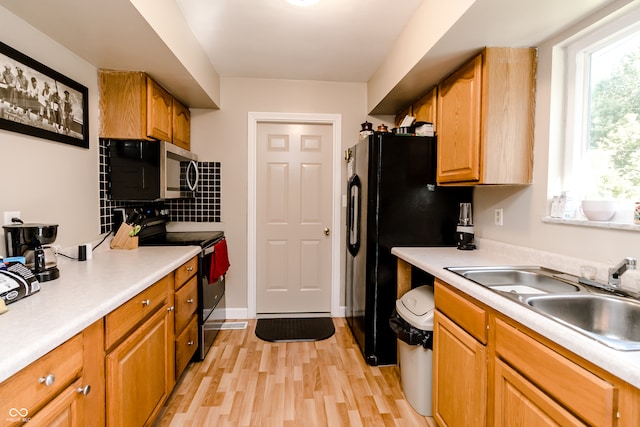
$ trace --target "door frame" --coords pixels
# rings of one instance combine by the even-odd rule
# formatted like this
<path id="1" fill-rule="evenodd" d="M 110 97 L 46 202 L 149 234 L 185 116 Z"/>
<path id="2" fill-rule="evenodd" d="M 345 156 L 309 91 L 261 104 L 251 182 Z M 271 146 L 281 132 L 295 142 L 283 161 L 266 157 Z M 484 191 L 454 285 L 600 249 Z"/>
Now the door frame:
<path id="1" fill-rule="evenodd" d="M 254 112 L 248 112 L 248 187 L 247 238 L 247 294 L 248 318 L 256 318 L 257 314 L 257 178 L 257 132 L 258 124 L 264 122 L 290 124 L 330 124 L 332 128 L 333 143 L 331 172 L 332 178 L 332 186 L 331 209 L 332 213 L 331 228 L 331 315 L 336 318 L 340 313 L 340 278 L 341 264 L 340 241 L 340 219 L 341 165 L 341 114 Z"/>

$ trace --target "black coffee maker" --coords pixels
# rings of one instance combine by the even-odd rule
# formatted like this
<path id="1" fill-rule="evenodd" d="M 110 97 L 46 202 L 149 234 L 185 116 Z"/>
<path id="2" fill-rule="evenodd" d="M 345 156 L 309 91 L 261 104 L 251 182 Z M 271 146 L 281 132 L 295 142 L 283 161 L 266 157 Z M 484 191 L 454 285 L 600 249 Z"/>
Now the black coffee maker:
<path id="1" fill-rule="evenodd" d="M 474 229 L 472 215 L 472 207 L 471 203 L 460 203 L 459 221 L 456 228 L 457 240 L 457 248 L 461 250 L 472 250 L 476 248 L 474 241 Z"/>
<path id="2" fill-rule="evenodd" d="M 25 264 L 32 272 L 41 283 L 59 278 L 59 270 L 57 267 L 57 260 L 55 251 L 49 245 L 56 241 L 58 225 L 29 223 L 20 223 L 3 226 L 5 237 L 5 244 L 7 257 L 13 257 L 20 256 L 25 257 Z"/>

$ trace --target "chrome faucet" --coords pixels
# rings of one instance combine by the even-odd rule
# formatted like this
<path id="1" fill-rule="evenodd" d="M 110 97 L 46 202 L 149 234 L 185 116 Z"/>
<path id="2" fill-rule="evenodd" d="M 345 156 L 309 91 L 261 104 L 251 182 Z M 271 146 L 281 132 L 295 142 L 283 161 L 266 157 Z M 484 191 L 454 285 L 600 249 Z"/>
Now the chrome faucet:
<path id="1" fill-rule="evenodd" d="M 628 257 L 623 259 L 619 264 L 614 267 L 609 269 L 608 283 L 611 287 L 616 289 L 620 287 L 621 281 L 620 277 L 621 277 L 623 273 L 629 269 L 636 269 L 636 259 L 634 258 Z"/>

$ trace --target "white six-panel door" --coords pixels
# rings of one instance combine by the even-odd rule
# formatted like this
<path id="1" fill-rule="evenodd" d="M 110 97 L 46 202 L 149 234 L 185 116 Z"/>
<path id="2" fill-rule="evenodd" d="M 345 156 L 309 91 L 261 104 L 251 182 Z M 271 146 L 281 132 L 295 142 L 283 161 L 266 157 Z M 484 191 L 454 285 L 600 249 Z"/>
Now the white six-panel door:
<path id="1" fill-rule="evenodd" d="M 258 123 L 257 129 L 256 242 L 256 310 L 258 314 L 287 313 L 314 313 L 331 311 L 331 271 L 332 169 L 333 130 L 331 124 Z"/>

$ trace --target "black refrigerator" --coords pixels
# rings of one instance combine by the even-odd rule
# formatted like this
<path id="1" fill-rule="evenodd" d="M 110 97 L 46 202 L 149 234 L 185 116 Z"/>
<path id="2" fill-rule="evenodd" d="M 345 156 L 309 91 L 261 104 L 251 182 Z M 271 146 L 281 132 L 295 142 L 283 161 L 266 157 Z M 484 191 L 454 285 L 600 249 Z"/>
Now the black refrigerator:
<path id="1" fill-rule="evenodd" d="M 397 258 L 390 253 L 393 246 L 455 246 L 460 203 L 472 201 L 472 187 L 436 187 L 436 137 L 403 136 L 376 132 L 347 150 L 347 205 L 346 254 L 346 314 L 347 322 L 367 362 L 371 365 L 396 364 L 396 337 L 388 323 L 395 307 L 396 297 Z"/>

